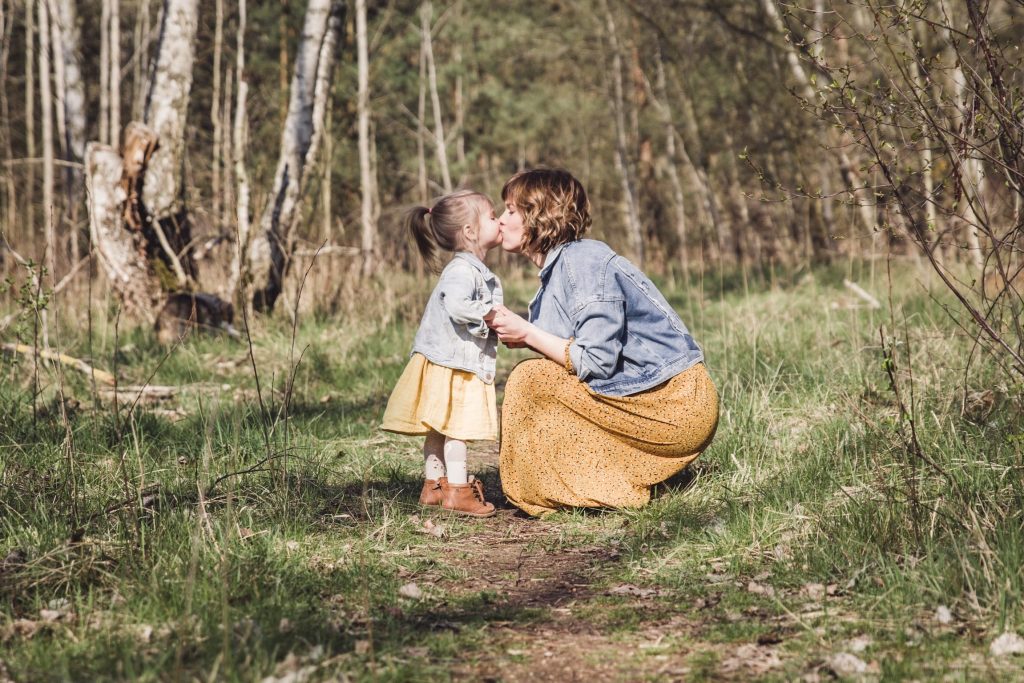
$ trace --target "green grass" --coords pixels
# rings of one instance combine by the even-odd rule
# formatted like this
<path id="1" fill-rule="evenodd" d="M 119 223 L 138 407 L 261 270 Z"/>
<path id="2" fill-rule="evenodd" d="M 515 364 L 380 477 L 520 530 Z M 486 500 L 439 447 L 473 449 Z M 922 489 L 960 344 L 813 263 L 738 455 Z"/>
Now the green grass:
<path id="1" fill-rule="evenodd" d="M 59 310 L 50 342 L 107 370 L 116 367 L 122 383 L 190 386 L 162 408 L 179 410 L 177 422 L 141 403 L 133 412 L 94 397 L 83 375 L 43 367 L 34 406 L 29 361 L 5 359 L 0 368 L 0 555 L 23 552 L 0 567 L 0 670 L 15 680 L 253 680 L 306 667 L 312 679 L 433 680 L 521 677 L 522 671 L 573 656 L 578 669 L 625 680 L 728 677 L 786 680 L 833 670 L 830 658 L 864 635 L 872 640 L 858 655 L 882 679 L 929 678 L 951 671 L 957 680 L 1015 679 L 1019 661 L 989 657 L 988 644 L 1004 630 L 1024 631 L 1024 456 L 1020 390 L 978 353 L 965 371 L 971 345 L 943 310 L 946 297 L 902 275 L 893 287 L 896 311 L 855 308 L 838 269 L 791 275 L 757 273 L 664 287 L 702 345 L 723 401 L 716 441 L 681 482 L 660 488 L 649 507 L 636 511 L 562 511 L 538 523 L 503 515 L 492 521 L 462 521 L 418 509 L 419 443 L 376 430 L 388 393 L 404 365 L 424 294 L 402 278 L 364 293 L 362 310 L 300 319 L 294 346 L 285 316 L 261 322 L 252 334 L 262 405 L 247 346 L 224 339 L 198 339 L 167 356 L 142 330 L 114 333 L 112 320 L 99 312 L 90 346 L 84 323 Z M 913 407 L 922 457 L 912 454 L 883 363 L 879 326 L 895 346 L 898 387 Z M 529 278 L 506 283 L 510 307 L 524 309 L 535 281 Z M 994 391 L 993 408 L 961 411 L 965 391 Z M 751 648 L 778 658 L 771 666 L 731 662 Z M 444 539 L 418 532 L 414 515 L 445 525 Z M 610 592 L 622 584 L 653 590 L 646 598 Z M 398 589 L 413 581 L 424 591 L 421 600 L 402 597 Z M 526 353 L 502 352 L 500 377 Z M 491 492 L 498 490 L 494 468 L 479 467 Z M 952 611 L 950 624 L 934 619 L 939 605 Z M 613 656 L 619 669 L 600 669 L 603 655 Z"/>

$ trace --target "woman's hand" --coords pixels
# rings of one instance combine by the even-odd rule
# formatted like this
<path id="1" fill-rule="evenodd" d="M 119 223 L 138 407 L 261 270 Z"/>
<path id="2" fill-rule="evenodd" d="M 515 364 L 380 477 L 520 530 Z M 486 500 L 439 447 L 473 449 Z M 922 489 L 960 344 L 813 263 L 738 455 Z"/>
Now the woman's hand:
<path id="1" fill-rule="evenodd" d="M 533 325 L 501 304 L 493 308 L 484 318 L 489 327 L 496 332 L 500 341 L 510 348 L 523 348 L 528 346 L 527 338 Z"/>

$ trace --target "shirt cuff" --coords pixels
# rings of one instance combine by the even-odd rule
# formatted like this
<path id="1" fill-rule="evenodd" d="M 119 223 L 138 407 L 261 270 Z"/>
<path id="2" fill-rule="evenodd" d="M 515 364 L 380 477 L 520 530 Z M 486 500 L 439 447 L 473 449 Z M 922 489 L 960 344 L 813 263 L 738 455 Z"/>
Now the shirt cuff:
<path id="1" fill-rule="evenodd" d="M 584 357 L 583 350 L 578 343 L 573 342 L 569 347 L 569 356 L 577 376 L 580 381 L 584 381 L 589 377 L 591 373 L 584 361 Z"/>
<path id="2" fill-rule="evenodd" d="M 467 323 L 467 330 L 474 336 L 480 338 L 487 338 L 491 331 L 486 322 L 482 320 L 478 323 Z"/>

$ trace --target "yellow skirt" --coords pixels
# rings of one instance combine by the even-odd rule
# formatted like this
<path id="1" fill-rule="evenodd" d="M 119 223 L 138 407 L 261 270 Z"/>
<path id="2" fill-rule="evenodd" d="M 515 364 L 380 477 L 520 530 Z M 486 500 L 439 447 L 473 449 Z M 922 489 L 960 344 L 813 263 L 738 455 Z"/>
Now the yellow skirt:
<path id="1" fill-rule="evenodd" d="M 516 366 L 506 384 L 502 412 L 502 436 L 500 450 L 500 473 L 503 490 L 508 499 L 530 515 L 541 515 L 562 507 L 595 507 L 628 508 L 644 506 L 650 499 L 650 487 L 682 471 L 709 445 L 716 431 L 718 419 L 718 397 L 713 382 L 701 362 L 655 388 L 633 396 L 617 397 L 598 395 L 556 363 L 546 359 L 530 359 Z"/>
<path id="2" fill-rule="evenodd" d="M 414 352 L 390 396 L 383 418 L 381 428 L 387 431 L 410 435 L 425 435 L 433 431 L 458 440 L 495 440 L 497 436 L 497 416 L 495 386 L 484 382 L 473 373 L 444 367 L 431 362 L 419 353 Z"/>

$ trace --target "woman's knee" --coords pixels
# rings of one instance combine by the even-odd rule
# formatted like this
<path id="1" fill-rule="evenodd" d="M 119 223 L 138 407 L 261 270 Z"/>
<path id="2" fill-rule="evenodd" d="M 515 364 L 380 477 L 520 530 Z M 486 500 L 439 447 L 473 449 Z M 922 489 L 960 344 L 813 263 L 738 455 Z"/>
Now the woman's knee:
<path id="1" fill-rule="evenodd" d="M 505 398 L 506 404 L 510 398 L 514 400 L 522 396 L 529 396 L 532 402 L 545 395 L 552 395 L 560 374 L 564 375 L 564 371 L 551 361 L 544 359 L 529 359 L 519 363 L 512 371 L 506 383 L 505 390 Z"/>

